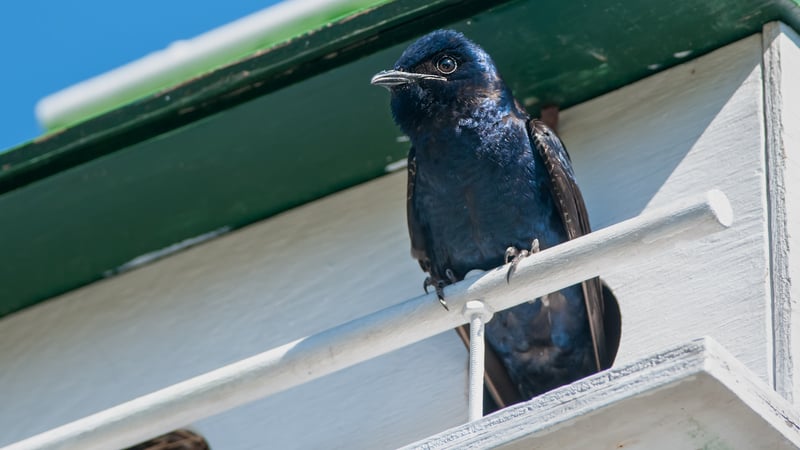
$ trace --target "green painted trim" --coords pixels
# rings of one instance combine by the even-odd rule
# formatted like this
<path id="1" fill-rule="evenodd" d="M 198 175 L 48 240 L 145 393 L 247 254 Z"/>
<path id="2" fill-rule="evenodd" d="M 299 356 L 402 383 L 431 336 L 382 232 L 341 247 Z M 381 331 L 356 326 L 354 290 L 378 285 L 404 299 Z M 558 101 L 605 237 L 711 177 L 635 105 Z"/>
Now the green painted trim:
<path id="1" fill-rule="evenodd" d="M 333 25 L 315 30 L 239 62 L 71 127 L 43 136 L 0 155 L 0 193 L 6 192 L 82 163 L 122 149 L 129 145 L 152 137 L 303 80 L 397 43 L 423 31 L 462 19 L 500 1 L 408 0 L 391 2 L 343 19 Z"/>
<path id="2" fill-rule="evenodd" d="M 307 34 L 264 52 L 0 155 L 0 245 L 5 257 L 0 260 L 0 315 L 8 314 L 103 277 L 136 257 L 224 227 L 237 228 L 385 173 L 385 165 L 403 158 L 407 149 L 390 118 L 386 91 L 368 85 L 372 74 L 391 65 L 411 38 L 432 29 L 448 25 L 464 31 L 492 54 L 507 81 L 532 111 L 549 102 L 568 107 L 759 31 L 764 23 L 778 18 L 798 29 L 800 4 L 787 0 L 707 0 L 703 2 L 653 2 L 649 0 L 590 2 L 563 2 L 559 0 L 520 0 L 505 2 L 396 0 Z"/>

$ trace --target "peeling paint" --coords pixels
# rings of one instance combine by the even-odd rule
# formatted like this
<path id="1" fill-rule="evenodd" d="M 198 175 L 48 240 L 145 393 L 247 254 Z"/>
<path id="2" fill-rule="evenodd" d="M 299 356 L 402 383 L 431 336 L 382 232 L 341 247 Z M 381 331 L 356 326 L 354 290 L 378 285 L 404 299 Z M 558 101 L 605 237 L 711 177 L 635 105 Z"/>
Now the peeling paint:
<path id="1" fill-rule="evenodd" d="M 588 50 L 589 55 L 590 55 L 596 59 L 601 62 L 606 63 L 608 60 L 607 56 L 601 53 L 600 51 L 596 50 Z"/>
<path id="2" fill-rule="evenodd" d="M 384 169 L 386 173 L 390 173 L 398 171 L 407 167 L 407 159 L 404 158 L 386 165 Z"/>
<path id="3" fill-rule="evenodd" d="M 232 227 L 228 226 L 224 226 L 216 230 L 193 237 L 158 250 L 141 255 L 113 269 L 108 270 L 103 273 L 103 277 L 106 278 L 132 270 L 163 258 L 170 255 L 220 236 L 231 231 Z"/>

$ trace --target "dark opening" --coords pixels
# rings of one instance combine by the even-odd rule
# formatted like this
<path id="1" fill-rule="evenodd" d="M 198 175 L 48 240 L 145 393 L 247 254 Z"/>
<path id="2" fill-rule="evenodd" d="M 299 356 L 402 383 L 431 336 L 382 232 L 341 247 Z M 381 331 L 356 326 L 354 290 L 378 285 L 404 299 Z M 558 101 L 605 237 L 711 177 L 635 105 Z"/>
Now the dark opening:
<path id="1" fill-rule="evenodd" d="M 486 349 L 485 362 L 486 376 L 484 394 L 484 414 L 486 415 L 512 404 L 527 400 L 521 397 L 514 387 L 504 367 L 492 349 L 487 345 Z M 621 315 L 619 305 L 615 295 L 605 282 L 601 279 L 603 299 L 603 307 L 605 340 L 608 360 L 601 363 L 605 369 L 612 366 L 617 354 L 621 336 Z M 469 325 L 464 325 L 456 330 L 468 348 L 469 334 Z"/>
<path id="2" fill-rule="evenodd" d="M 124 450 L 210 450 L 209 444 L 202 436 L 192 431 L 184 429 L 179 429 L 133 446 Z"/>
<path id="3" fill-rule="evenodd" d="M 604 305 L 604 326 L 606 341 L 606 347 L 609 351 L 609 356 L 608 367 L 612 365 L 616 357 L 621 337 L 621 315 L 619 306 L 616 297 L 606 283 L 601 280 L 602 284 Z"/>

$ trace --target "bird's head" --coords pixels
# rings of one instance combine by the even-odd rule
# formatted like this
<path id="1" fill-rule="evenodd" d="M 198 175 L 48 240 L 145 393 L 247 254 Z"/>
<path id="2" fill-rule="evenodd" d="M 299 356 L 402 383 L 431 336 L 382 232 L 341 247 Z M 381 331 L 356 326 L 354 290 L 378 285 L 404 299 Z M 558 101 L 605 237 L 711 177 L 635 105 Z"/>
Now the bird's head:
<path id="1" fill-rule="evenodd" d="M 455 119 L 464 112 L 487 100 L 512 101 L 510 93 L 498 73 L 491 58 L 484 50 L 460 33 L 452 30 L 438 30 L 424 36 L 409 46 L 397 61 L 393 69 L 380 72 L 371 79 L 372 84 L 388 88 L 392 95 L 392 111 L 396 121 L 407 132 L 421 121 Z"/>

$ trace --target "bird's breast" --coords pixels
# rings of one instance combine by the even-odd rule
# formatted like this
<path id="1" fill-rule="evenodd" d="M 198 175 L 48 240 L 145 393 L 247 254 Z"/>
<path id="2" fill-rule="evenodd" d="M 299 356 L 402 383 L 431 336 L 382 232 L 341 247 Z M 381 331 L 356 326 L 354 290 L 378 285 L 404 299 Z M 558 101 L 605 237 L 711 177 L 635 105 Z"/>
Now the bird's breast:
<path id="1" fill-rule="evenodd" d="M 559 230 L 553 228 L 554 218 L 558 219 L 550 192 L 541 188 L 536 171 L 537 165 L 527 141 L 519 142 L 506 137 L 492 142 L 497 143 L 515 143 L 504 148 L 482 146 L 464 135 L 460 138 L 455 137 L 439 147 L 417 150 L 417 169 L 413 208 L 431 233 L 429 249 L 432 263 L 438 267 L 440 273 L 449 268 L 460 278 L 471 269 L 489 269 L 502 264 L 507 246 L 529 248 L 533 239 L 538 237 L 543 245 L 560 240 Z"/>

